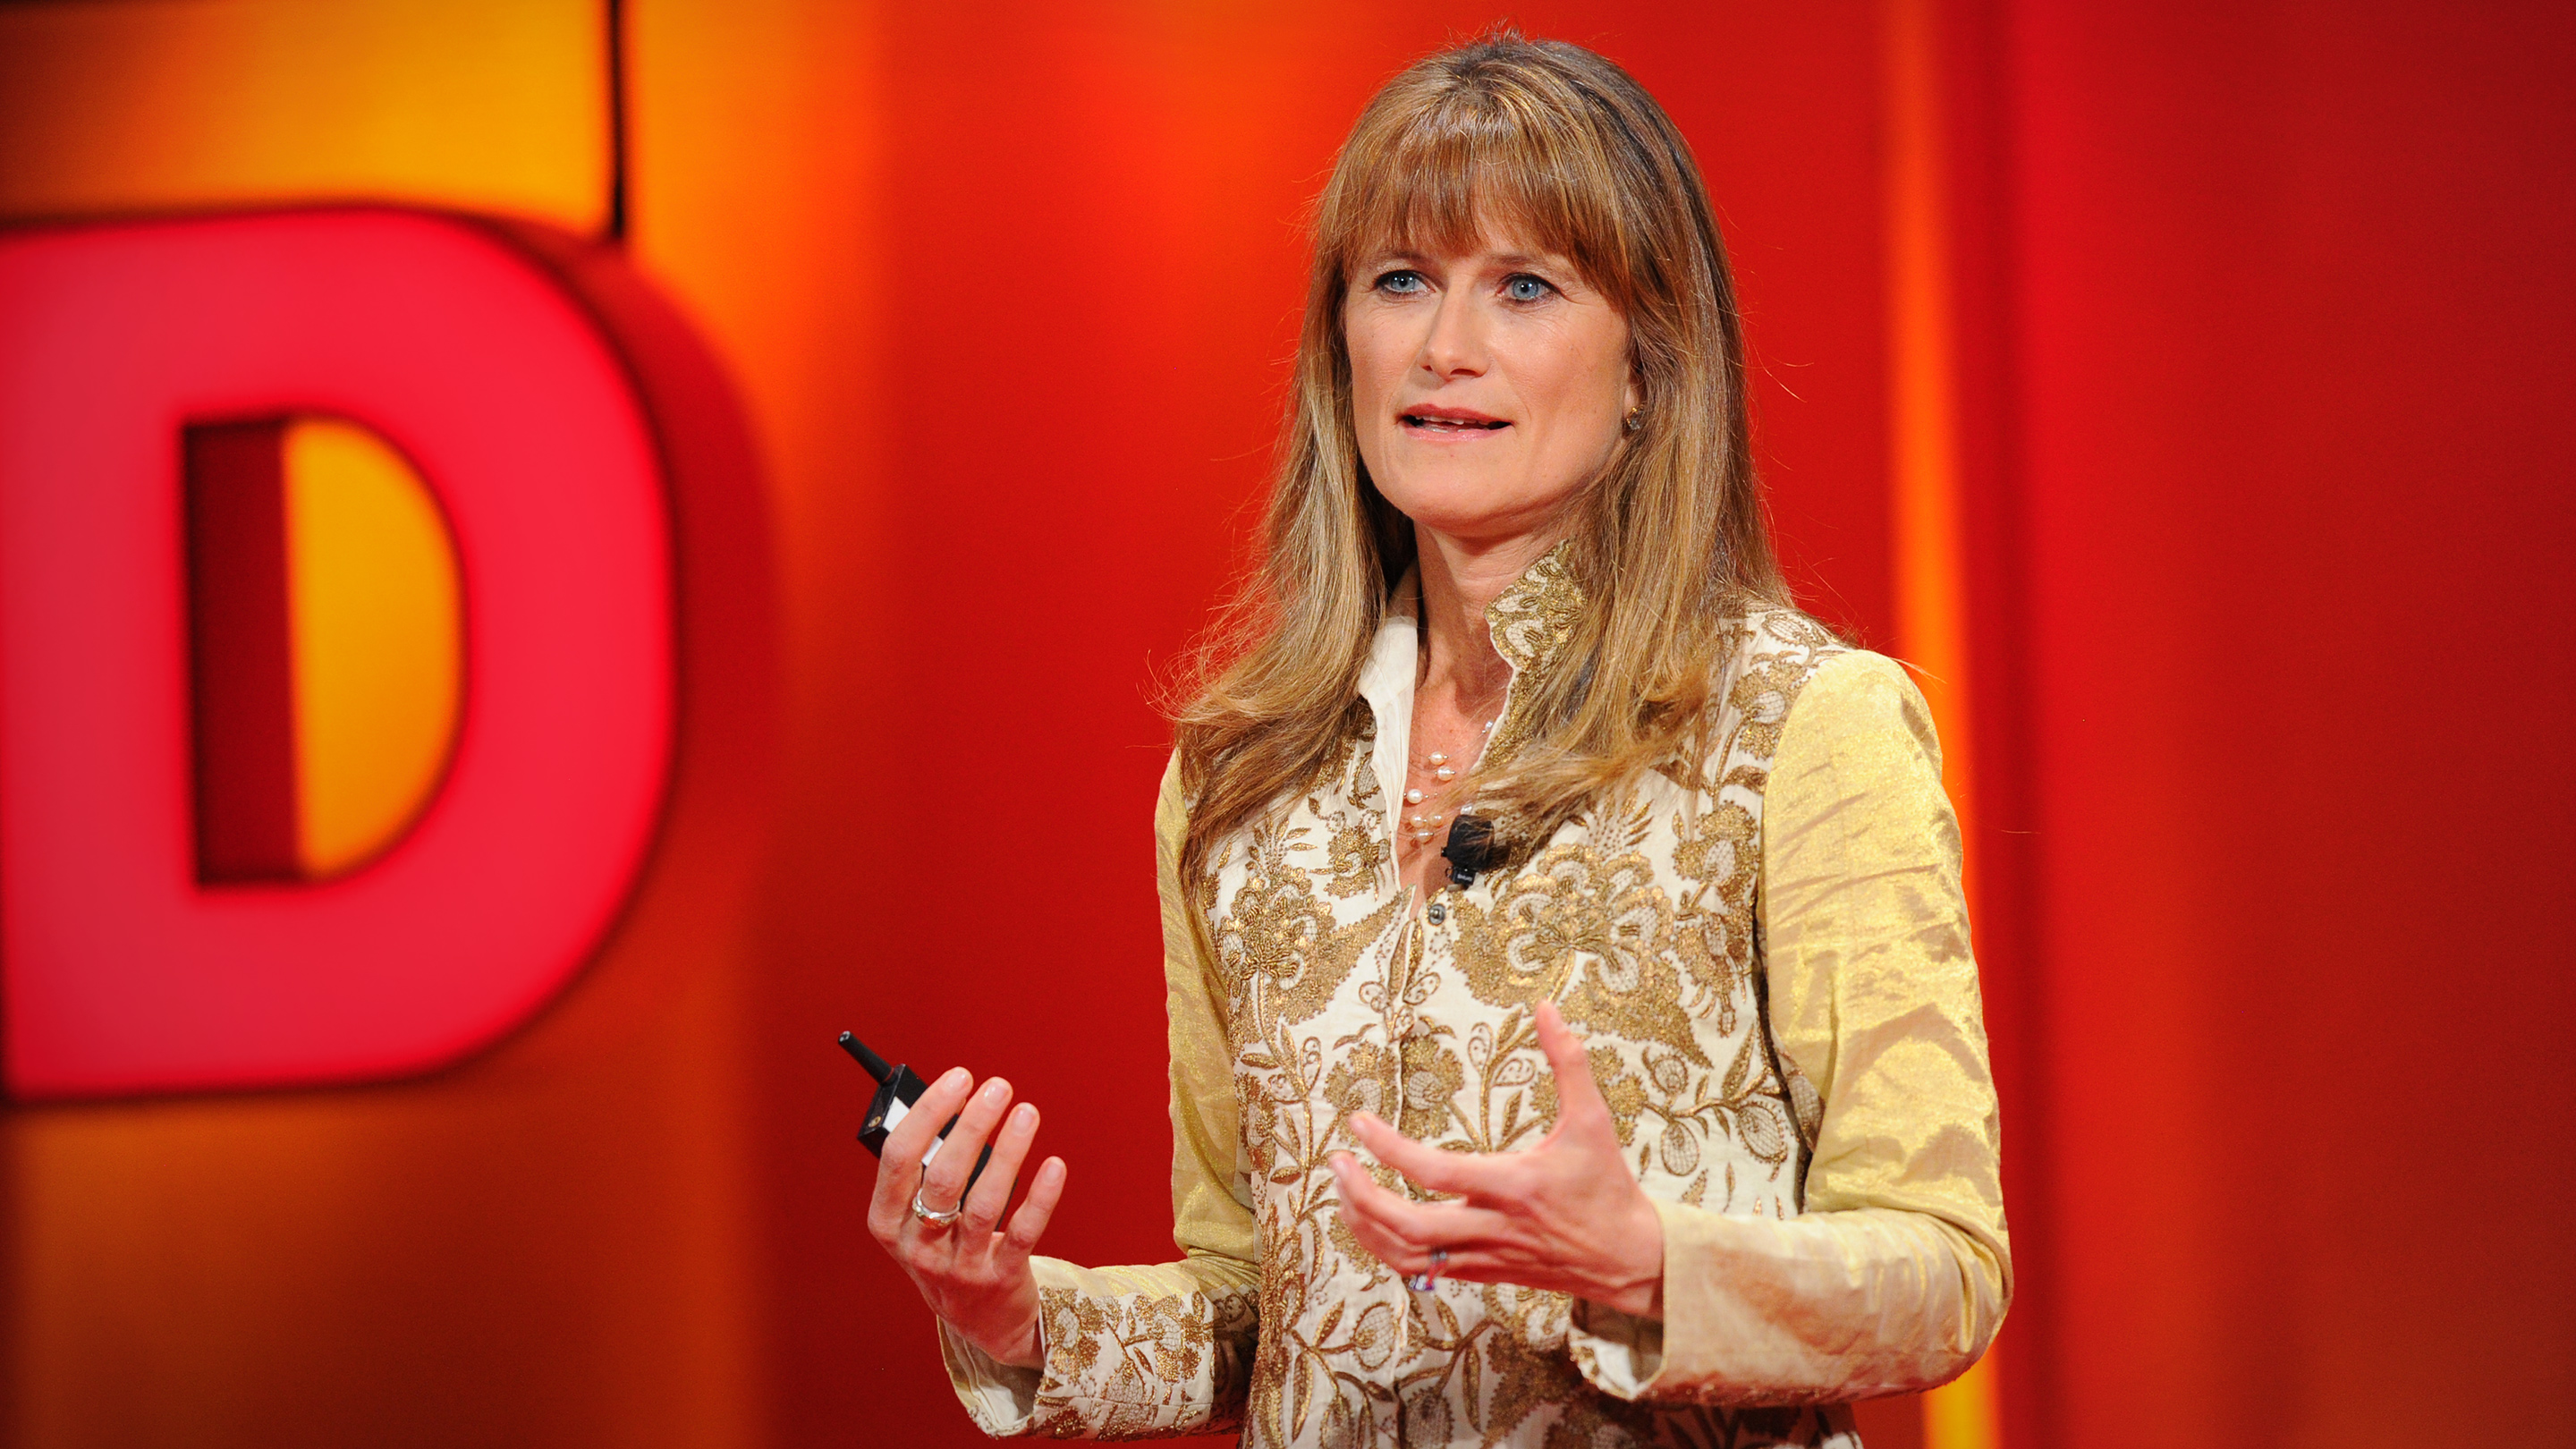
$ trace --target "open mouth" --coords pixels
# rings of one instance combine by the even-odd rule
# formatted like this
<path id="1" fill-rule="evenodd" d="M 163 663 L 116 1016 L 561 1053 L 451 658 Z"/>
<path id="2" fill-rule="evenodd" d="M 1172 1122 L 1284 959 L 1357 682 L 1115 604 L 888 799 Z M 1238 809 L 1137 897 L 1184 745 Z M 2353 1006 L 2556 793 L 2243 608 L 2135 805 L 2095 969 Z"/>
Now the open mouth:
<path id="1" fill-rule="evenodd" d="M 1399 421 L 1405 429 L 1421 434 L 1436 436 L 1461 436 L 1496 432 L 1511 425 L 1506 421 L 1463 410 L 1424 407 L 1409 410 L 1400 415 Z"/>

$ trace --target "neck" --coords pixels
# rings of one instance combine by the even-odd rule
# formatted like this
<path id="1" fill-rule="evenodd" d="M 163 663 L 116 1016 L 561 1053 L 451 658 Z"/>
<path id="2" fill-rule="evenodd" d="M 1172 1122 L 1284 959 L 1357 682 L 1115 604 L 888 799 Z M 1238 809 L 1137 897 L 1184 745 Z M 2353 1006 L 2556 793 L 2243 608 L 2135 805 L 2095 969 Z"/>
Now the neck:
<path id="1" fill-rule="evenodd" d="M 1490 605 L 1556 542 L 1541 533 L 1490 541 L 1456 539 L 1418 525 L 1415 529 L 1426 646 L 1421 689 L 1444 694 L 1457 701 L 1499 701 L 1511 671 L 1492 644 L 1485 611 Z"/>

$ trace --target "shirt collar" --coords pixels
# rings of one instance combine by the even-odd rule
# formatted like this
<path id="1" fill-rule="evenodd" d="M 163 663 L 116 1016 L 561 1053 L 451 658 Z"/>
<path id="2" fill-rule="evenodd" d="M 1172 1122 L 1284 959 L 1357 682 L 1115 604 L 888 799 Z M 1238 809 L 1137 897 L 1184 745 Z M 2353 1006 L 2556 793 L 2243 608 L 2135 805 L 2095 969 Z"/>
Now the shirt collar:
<path id="1" fill-rule="evenodd" d="M 1571 636 L 1585 599 L 1566 562 L 1568 543 L 1562 541 L 1526 569 L 1485 611 L 1493 644 L 1513 670 L 1516 684 L 1523 673 L 1543 670 Z"/>
<path id="2" fill-rule="evenodd" d="M 1390 810 L 1399 810 L 1407 756 L 1417 662 L 1417 568 L 1409 568 L 1393 588 L 1358 686 L 1375 719 L 1376 740 L 1372 764 L 1381 795 Z"/>
<path id="3" fill-rule="evenodd" d="M 1485 610 L 1492 642 L 1514 674 L 1493 748 L 1517 743 L 1522 732 L 1513 718 L 1527 679 L 1544 671 L 1571 636 L 1585 598 L 1566 564 L 1567 544 L 1561 542 L 1522 572 Z M 1403 789 L 1417 667 L 1417 616 L 1418 564 L 1395 583 L 1358 686 L 1375 719 L 1374 773 L 1384 798 L 1396 809 Z"/>

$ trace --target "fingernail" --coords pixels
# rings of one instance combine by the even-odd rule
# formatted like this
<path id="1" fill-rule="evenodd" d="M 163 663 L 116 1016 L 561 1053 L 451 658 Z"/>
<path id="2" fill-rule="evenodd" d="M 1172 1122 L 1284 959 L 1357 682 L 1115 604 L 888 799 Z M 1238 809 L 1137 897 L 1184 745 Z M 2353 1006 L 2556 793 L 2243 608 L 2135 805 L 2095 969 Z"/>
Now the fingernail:
<path id="1" fill-rule="evenodd" d="M 941 1086 L 955 1085 L 962 1084 L 971 1080 L 971 1076 L 963 1066 L 953 1068 L 943 1075 L 940 1081 Z"/>
<path id="2" fill-rule="evenodd" d="M 1012 1111 L 1013 1124 L 1024 1127 L 1033 1124 L 1036 1117 L 1036 1109 L 1030 1104 L 1022 1103 Z"/>
<path id="3" fill-rule="evenodd" d="M 988 1102 L 998 1103 L 1006 1099 L 1010 1092 L 1009 1084 L 1003 1079 L 997 1077 L 989 1081 L 984 1087 L 981 1094 Z"/>

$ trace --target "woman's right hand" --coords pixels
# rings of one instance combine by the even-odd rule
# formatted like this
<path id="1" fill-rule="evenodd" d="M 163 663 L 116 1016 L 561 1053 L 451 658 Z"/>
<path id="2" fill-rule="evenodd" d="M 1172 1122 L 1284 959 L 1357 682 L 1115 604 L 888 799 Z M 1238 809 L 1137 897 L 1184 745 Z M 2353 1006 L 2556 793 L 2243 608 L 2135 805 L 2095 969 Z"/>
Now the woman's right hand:
<path id="1" fill-rule="evenodd" d="M 1011 1109 L 1011 1086 L 995 1077 L 970 1094 L 971 1074 L 958 1067 L 932 1083 L 885 1139 L 868 1217 L 870 1231 L 913 1281 L 934 1313 L 975 1346 L 1001 1363 L 1040 1368 L 1038 1295 L 1029 1259 L 1060 1197 L 1068 1169 L 1059 1157 L 1044 1160 L 1006 1230 L 997 1228 L 1038 1125 L 1039 1113 L 1030 1103 Z M 963 1216 L 944 1228 L 925 1223 L 912 1211 L 915 1199 L 936 1212 L 958 1203 L 969 1172 L 997 1121 L 1002 1125 L 989 1162 L 963 1204 Z M 937 1137 L 937 1127 L 954 1115 L 960 1118 L 926 1170 L 919 1164 Z"/>

